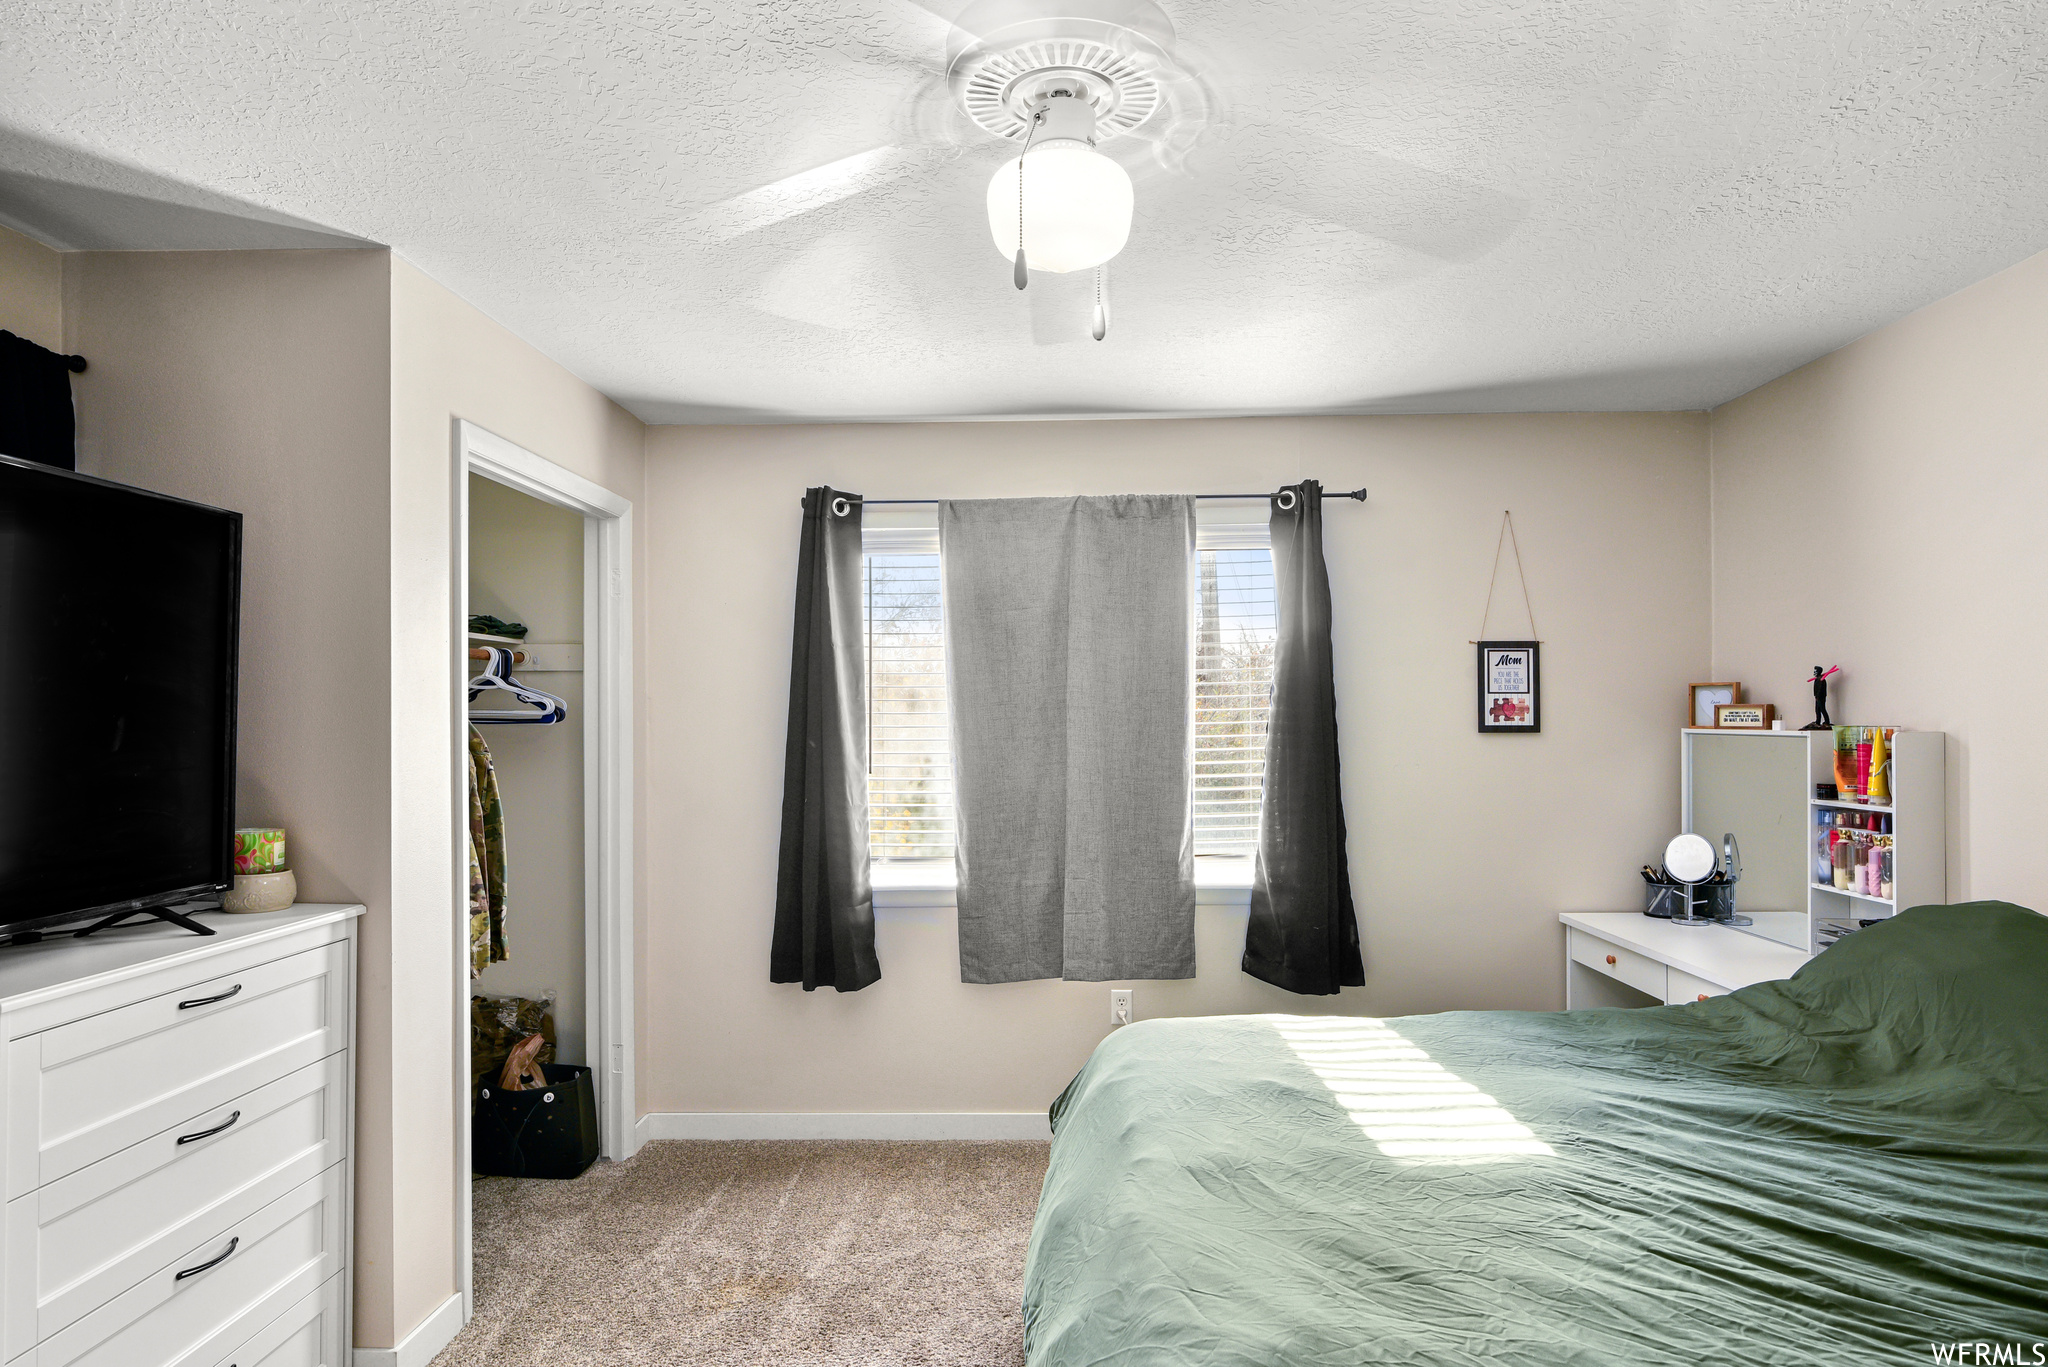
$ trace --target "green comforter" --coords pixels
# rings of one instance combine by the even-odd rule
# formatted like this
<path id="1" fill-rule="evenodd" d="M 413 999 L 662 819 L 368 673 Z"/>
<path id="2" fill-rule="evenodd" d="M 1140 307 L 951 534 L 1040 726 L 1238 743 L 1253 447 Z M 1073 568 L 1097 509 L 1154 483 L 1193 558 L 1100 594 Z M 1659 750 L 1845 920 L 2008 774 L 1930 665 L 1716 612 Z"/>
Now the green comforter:
<path id="1" fill-rule="evenodd" d="M 1455 1013 L 1395 1019 L 1270 1016 L 1152 1020 L 1113 1033 L 1052 1108 L 1056 1137 L 1029 1253 L 1024 1311 L 1030 1367 L 1320 1367 L 1324 1364 L 1829 1364 L 2048 1361 L 2048 919 L 2000 902 L 1917 909 L 1846 939 L 1793 976 L 1702 1003 L 1629 1011 Z M 1962 1340 L 2009 1356 L 1941 1356 Z"/>

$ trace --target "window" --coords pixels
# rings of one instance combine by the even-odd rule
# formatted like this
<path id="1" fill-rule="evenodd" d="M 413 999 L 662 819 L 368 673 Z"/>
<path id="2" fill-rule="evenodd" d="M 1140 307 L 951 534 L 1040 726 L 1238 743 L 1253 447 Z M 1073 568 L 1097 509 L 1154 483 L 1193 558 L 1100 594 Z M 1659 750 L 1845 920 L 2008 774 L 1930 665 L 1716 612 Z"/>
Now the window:
<path id="1" fill-rule="evenodd" d="M 864 534 L 863 604 L 868 666 L 871 860 L 900 865 L 953 861 L 955 825 L 936 529 L 868 528 Z M 1196 856 L 1249 857 L 1257 844 L 1276 633 L 1275 589 L 1267 529 L 1263 524 L 1198 526 L 1198 553 L 1190 594 L 1196 646 L 1195 672 L 1193 837 Z"/>
<path id="2" fill-rule="evenodd" d="M 1275 585 L 1266 527 L 1199 527 L 1197 558 L 1193 834 L 1195 856 L 1252 856 L 1257 846 L 1276 638 Z"/>
<path id="3" fill-rule="evenodd" d="M 870 855 L 876 861 L 952 861 L 954 854 L 954 808 L 936 531 L 869 529 L 864 534 L 863 607 L 867 646 L 870 780 L 869 793 Z"/>

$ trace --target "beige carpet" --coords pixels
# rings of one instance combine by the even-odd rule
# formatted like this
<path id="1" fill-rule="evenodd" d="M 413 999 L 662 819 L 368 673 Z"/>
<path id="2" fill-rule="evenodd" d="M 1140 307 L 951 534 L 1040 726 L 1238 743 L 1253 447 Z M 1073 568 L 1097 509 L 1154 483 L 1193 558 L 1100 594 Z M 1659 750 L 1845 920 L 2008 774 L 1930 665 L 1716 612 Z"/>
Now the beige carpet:
<path id="1" fill-rule="evenodd" d="M 650 1144 L 626 1164 L 599 1164 L 573 1183 L 477 1178 L 474 1210 L 475 1316 L 434 1367 L 571 1367 L 642 1363 L 657 1367 L 803 1367 L 869 1364 L 1005 1367 L 1022 1362 L 1021 1293 L 1024 1256 L 1050 1146 L 1045 1143 L 667 1142 Z"/>

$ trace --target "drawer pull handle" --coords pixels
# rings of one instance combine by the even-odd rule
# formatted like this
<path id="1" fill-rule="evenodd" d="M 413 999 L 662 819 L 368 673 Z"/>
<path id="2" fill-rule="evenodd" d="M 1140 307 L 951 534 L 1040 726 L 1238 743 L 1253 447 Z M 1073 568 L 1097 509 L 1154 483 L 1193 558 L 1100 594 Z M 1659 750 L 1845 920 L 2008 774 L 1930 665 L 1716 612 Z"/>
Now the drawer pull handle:
<path id="1" fill-rule="evenodd" d="M 204 1006 L 226 1000 L 235 996 L 241 991 L 242 985 L 237 983 L 226 991 L 217 995 L 201 998 L 182 1001 L 178 1003 L 178 1010 L 184 1010 Z"/>
<path id="2" fill-rule="evenodd" d="M 1610 954 L 1606 956 L 1606 963 L 1611 966 L 1616 965 L 1617 961 L 1616 956 Z"/>
<path id="3" fill-rule="evenodd" d="M 180 1146 L 215 1136 L 234 1126 L 241 1116 L 238 1109 L 224 1122 L 213 1128 L 181 1136 L 175 1141 Z"/>
<path id="4" fill-rule="evenodd" d="M 232 1238 L 226 1250 L 218 1256 L 204 1263 L 180 1271 L 175 1274 L 174 1280 L 183 1280 L 204 1272 L 224 1262 L 235 1252 L 239 1242 L 239 1237 Z"/>

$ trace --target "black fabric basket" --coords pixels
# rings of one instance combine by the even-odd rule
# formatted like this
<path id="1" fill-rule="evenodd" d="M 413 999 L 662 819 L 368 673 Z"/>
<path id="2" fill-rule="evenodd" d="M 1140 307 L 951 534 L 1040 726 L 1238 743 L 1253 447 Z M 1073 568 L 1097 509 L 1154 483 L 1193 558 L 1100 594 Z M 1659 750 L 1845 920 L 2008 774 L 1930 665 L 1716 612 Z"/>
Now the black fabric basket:
<path id="1" fill-rule="evenodd" d="M 567 1179 L 578 1176 L 598 1158 L 600 1144 L 592 1072 L 587 1066 L 551 1064 L 541 1066 L 547 1085 L 544 1089 L 505 1091 L 494 1078 L 477 1088 L 472 1123 L 472 1169 L 475 1174 L 513 1177 Z"/>

